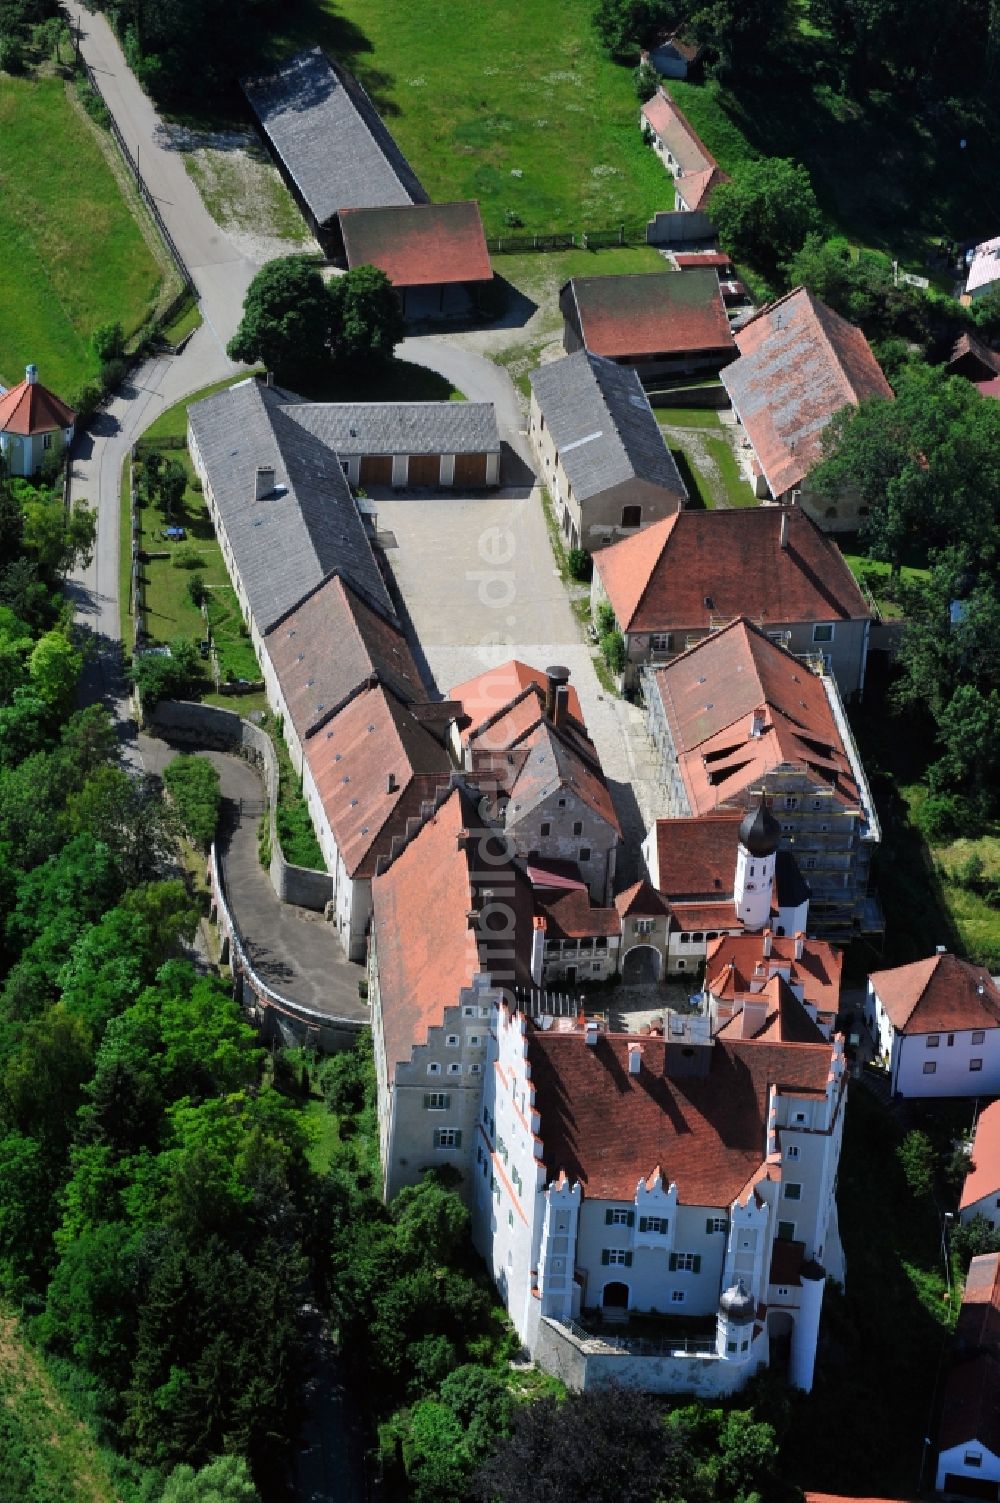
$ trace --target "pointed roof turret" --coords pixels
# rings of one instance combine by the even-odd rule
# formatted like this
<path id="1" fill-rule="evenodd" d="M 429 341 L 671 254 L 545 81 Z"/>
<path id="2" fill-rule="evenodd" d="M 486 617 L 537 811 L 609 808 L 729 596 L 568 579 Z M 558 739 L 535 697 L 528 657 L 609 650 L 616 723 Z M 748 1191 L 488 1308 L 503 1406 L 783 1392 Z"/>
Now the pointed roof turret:
<path id="1" fill-rule="evenodd" d="M 25 380 L 0 395 L 0 431 L 21 436 L 31 436 L 74 426 L 76 413 L 37 380 L 37 366 L 28 365 Z"/>

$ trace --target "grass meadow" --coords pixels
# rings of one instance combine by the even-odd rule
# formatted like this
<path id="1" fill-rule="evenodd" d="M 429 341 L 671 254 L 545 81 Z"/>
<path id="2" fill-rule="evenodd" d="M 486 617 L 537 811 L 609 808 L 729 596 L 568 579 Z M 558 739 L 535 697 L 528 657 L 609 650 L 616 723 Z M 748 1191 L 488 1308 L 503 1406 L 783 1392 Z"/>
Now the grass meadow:
<path id="1" fill-rule="evenodd" d="M 60 78 L 29 80 L 0 75 L 0 344 L 0 381 L 9 385 L 22 378 L 25 364 L 37 363 L 42 381 L 68 400 L 99 371 L 89 340 L 94 330 L 103 323 L 120 319 L 128 335 L 138 329 L 153 311 L 165 279 L 100 148 L 94 129 Z"/>
<path id="2" fill-rule="evenodd" d="M 292 12 L 294 30 L 281 39 L 282 50 L 318 42 L 358 74 L 433 201 L 477 197 L 487 234 L 503 233 L 510 213 L 527 232 L 599 230 L 648 219 L 657 210 L 673 206 L 669 179 L 651 151 L 643 145 L 638 125 L 639 107 L 630 70 L 613 64 L 601 50 L 590 20 L 590 5 L 562 0 L 496 0 L 487 6 L 472 0 L 394 0 L 389 4 L 360 0 L 319 0 Z"/>

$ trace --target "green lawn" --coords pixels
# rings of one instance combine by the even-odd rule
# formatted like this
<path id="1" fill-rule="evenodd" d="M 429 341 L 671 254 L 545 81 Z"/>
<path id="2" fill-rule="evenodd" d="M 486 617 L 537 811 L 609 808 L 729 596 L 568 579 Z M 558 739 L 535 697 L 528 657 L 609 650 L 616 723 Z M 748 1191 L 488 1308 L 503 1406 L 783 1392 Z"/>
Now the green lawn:
<path id="1" fill-rule="evenodd" d="M 11 1312 L 0 1311 L 0 1402 L 5 1416 L 2 1463 L 3 1497 L 54 1503 L 114 1503 L 122 1496 L 90 1431 L 68 1406 L 41 1358 L 23 1337 Z"/>
<path id="2" fill-rule="evenodd" d="M 318 42 L 356 72 L 433 200 L 478 198 L 488 234 L 503 232 L 508 210 L 522 221 L 524 231 L 580 231 L 640 222 L 673 203 L 667 174 L 641 139 L 631 70 L 614 65 L 602 52 L 591 24 L 591 6 L 551 0 L 500 0 L 488 6 L 477 0 L 394 0 L 392 4 L 373 4 L 371 0 L 316 0 L 289 13 L 289 32 L 275 43 L 284 50 Z"/>
<path id="3" fill-rule="evenodd" d="M 721 424 L 718 413 L 712 409 L 655 409 L 659 423 L 695 505 L 708 508 L 725 507 L 743 508 L 757 505 L 756 498 L 741 472 L 728 435 Z"/>
<path id="4" fill-rule="evenodd" d="M 0 348 L 0 379 L 9 384 L 19 379 L 27 362 L 37 363 L 42 380 L 69 401 L 98 374 L 98 364 L 90 346 L 90 336 L 101 323 L 119 319 L 131 335 L 153 312 L 165 280 L 101 151 L 93 129 L 58 78 L 31 80 L 0 75 Z"/>
<path id="5" fill-rule="evenodd" d="M 191 333 L 202 324 L 202 317 L 200 308 L 196 299 L 192 297 L 174 318 L 160 330 L 165 343 L 176 346 L 187 334 Z"/>
<path id="6" fill-rule="evenodd" d="M 902 615 L 902 610 L 895 598 L 887 592 L 891 574 L 890 564 L 876 561 L 857 551 L 844 549 L 844 557 L 855 577 L 870 590 L 883 616 L 887 619 L 899 619 Z M 900 572 L 904 584 L 926 581 L 929 577 L 929 570 L 923 567 L 903 565 Z"/>
<path id="7" fill-rule="evenodd" d="M 165 643 L 177 636 L 199 640 L 207 635 L 203 614 L 188 593 L 188 583 L 195 574 L 201 578 L 208 592 L 206 606 L 223 680 L 259 680 L 260 672 L 252 645 L 242 630 L 242 617 L 202 495 L 189 484 L 181 504 L 170 519 L 170 524 L 186 528 L 187 538 L 185 542 L 168 542 L 161 536 L 167 520 L 157 505 L 143 506 L 140 511 L 140 547 L 148 558 L 141 568 L 145 586 L 145 628 L 152 643 Z M 167 455 L 183 464 L 191 482 L 195 475 L 186 451 L 175 449 Z M 201 568 L 180 567 L 180 561 L 193 556 L 201 560 Z"/>
<path id="8" fill-rule="evenodd" d="M 975 855 L 982 862 L 984 877 L 989 887 L 1000 888 L 1000 834 L 995 827 L 976 839 L 965 838 L 929 846 L 938 877 L 942 895 L 964 950 L 973 959 L 988 963 L 994 967 L 1000 964 L 1000 909 L 989 905 L 979 893 L 963 887 L 956 878 L 962 865 Z M 901 789 L 911 815 L 915 814 L 927 793 L 925 786 L 914 784 Z"/>

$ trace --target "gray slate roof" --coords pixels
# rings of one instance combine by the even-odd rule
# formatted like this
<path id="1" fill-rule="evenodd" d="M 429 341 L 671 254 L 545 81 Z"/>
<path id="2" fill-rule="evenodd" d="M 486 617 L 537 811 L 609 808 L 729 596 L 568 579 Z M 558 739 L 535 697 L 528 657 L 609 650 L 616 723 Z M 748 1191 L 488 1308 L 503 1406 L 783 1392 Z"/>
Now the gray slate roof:
<path id="1" fill-rule="evenodd" d="M 493 404 L 442 401 L 417 403 L 301 404 L 289 409 L 290 416 L 308 432 L 344 457 L 365 455 L 499 453 L 500 443 Z"/>
<path id="2" fill-rule="evenodd" d="M 610 360 L 583 350 L 539 367 L 529 378 L 574 494 L 582 501 L 635 478 L 657 485 L 686 501 L 687 492 L 670 451 L 666 445 L 637 373 Z"/>
<path id="3" fill-rule="evenodd" d="M 189 407 L 189 419 L 233 553 L 236 567 L 258 627 L 263 634 L 328 577 L 337 572 L 393 622 L 396 616 L 338 457 L 291 418 L 287 404 L 297 400 L 290 392 L 267 387 L 252 378 Z M 276 486 L 269 498 L 254 500 L 257 466 L 273 465 Z"/>
<path id="4" fill-rule="evenodd" d="M 318 47 L 289 57 L 272 75 L 242 80 L 245 96 L 318 224 L 328 222 L 341 208 L 398 205 L 427 201 L 427 195 L 360 84 L 344 69 L 333 66 Z"/>

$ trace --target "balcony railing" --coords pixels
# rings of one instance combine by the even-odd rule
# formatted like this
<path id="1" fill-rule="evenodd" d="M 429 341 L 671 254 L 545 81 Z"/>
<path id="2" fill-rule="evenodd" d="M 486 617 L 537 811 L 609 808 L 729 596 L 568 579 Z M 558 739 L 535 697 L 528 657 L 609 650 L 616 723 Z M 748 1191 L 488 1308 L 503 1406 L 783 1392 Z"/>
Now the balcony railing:
<path id="1" fill-rule="evenodd" d="M 594 1351 L 615 1351 L 623 1354 L 643 1356 L 677 1356 L 718 1357 L 715 1337 L 697 1337 L 679 1336 L 672 1338 L 653 1338 L 645 1336 L 613 1335 L 588 1331 L 576 1321 L 557 1322 L 565 1327 L 580 1344 Z"/>

